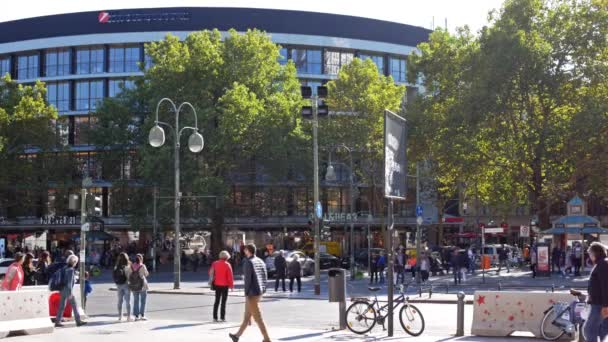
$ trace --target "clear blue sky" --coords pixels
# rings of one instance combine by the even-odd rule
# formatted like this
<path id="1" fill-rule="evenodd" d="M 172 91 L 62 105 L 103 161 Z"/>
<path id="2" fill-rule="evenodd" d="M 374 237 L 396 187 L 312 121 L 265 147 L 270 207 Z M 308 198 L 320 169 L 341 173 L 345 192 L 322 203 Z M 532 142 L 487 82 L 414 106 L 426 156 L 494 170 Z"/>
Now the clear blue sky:
<path id="1" fill-rule="evenodd" d="M 129 8 L 185 6 L 246 7 L 287 9 L 334 13 L 375 18 L 431 28 L 434 16 L 435 26 L 444 26 L 447 18 L 448 29 L 452 30 L 457 26 L 469 25 L 475 32 L 487 23 L 487 12 L 501 7 L 504 0 L 225 0 L 221 1 L 215 0 L 101 0 L 96 1 L 88 0 L 4 0 L 5 4 L 0 12 L 0 22 L 5 21 L 61 13 Z"/>

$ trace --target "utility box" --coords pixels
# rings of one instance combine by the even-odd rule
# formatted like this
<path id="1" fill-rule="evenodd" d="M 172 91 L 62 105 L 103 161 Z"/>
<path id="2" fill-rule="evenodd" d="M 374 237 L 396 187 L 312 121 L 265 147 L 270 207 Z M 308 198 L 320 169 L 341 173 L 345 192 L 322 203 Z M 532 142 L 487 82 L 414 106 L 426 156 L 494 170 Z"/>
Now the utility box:
<path id="1" fill-rule="evenodd" d="M 344 269 L 337 268 L 333 268 L 328 271 L 329 282 L 328 286 L 329 298 L 329 302 L 346 302 L 346 277 Z"/>

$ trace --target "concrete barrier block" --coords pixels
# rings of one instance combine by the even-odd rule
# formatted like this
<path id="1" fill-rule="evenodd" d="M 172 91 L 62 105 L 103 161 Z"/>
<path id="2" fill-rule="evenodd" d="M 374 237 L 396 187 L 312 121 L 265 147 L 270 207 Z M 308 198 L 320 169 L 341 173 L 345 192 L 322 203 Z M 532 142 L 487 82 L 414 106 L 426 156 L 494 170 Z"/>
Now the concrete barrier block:
<path id="1" fill-rule="evenodd" d="M 49 290 L 37 288 L 29 289 L 26 288 L 19 291 L 0 291 L 0 338 L 6 337 L 10 332 L 21 332 L 25 334 L 32 334 L 49 333 L 53 332 L 54 327 L 49 317 L 49 306 L 48 302 Z"/>
<path id="2" fill-rule="evenodd" d="M 576 298 L 567 293 L 524 292 L 510 291 L 476 291 L 474 297 L 474 307 L 472 327 L 471 331 L 473 335 L 482 336 L 493 336 L 502 337 L 511 335 L 514 332 L 529 332 L 538 338 L 542 338 L 540 327 L 544 312 L 556 302 L 570 302 Z"/>

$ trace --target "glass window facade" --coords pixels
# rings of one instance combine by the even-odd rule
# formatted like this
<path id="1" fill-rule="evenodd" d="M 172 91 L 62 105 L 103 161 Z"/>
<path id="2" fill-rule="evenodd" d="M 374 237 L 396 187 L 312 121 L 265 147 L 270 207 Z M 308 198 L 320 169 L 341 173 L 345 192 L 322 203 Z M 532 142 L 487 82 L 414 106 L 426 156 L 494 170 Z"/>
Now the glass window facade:
<path id="1" fill-rule="evenodd" d="M 337 75 L 341 67 L 350 63 L 354 59 L 354 54 L 350 52 L 336 51 L 331 51 L 327 50 L 325 53 L 324 60 L 325 74 L 333 75 Z"/>
<path id="2" fill-rule="evenodd" d="M 17 63 L 17 78 L 21 80 L 26 79 L 33 79 L 39 77 L 39 54 L 31 54 L 27 55 L 18 56 Z"/>
<path id="3" fill-rule="evenodd" d="M 58 49 L 56 50 L 48 50 L 45 55 L 45 76 L 49 77 L 66 75 L 70 75 L 71 57 L 69 49 Z"/>
<path id="4" fill-rule="evenodd" d="M 133 89 L 135 85 L 134 80 L 126 79 L 112 79 L 109 81 L 108 88 L 108 96 L 111 97 L 115 97 L 119 95 L 123 90 L 129 89 Z"/>
<path id="5" fill-rule="evenodd" d="M 99 101 L 103 99 L 103 81 L 99 80 L 93 81 L 80 81 L 76 83 L 75 92 L 75 110 L 95 110 Z"/>
<path id="6" fill-rule="evenodd" d="M 139 71 L 140 53 L 140 46 L 120 46 L 118 47 L 111 47 L 109 51 L 109 72 L 119 73 L 120 72 L 135 72 Z"/>
<path id="7" fill-rule="evenodd" d="M 70 110 L 70 86 L 69 82 L 48 82 L 47 85 L 47 99 L 48 103 L 54 106 L 60 112 L 66 112 Z"/>
<path id="8" fill-rule="evenodd" d="M 295 64 L 298 73 L 313 74 L 322 74 L 322 54 L 321 50 L 299 49 L 291 49 L 291 57 Z"/>
<path id="9" fill-rule="evenodd" d="M 74 145 L 84 145 L 88 144 L 88 136 L 90 124 L 89 116 L 77 116 L 73 118 L 73 124 L 72 128 Z"/>
<path id="10" fill-rule="evenodd" d="M 286 48 L 280 48 L 279 52 L 280 52 L 279 62 L 282 66 L 283 65 L 287 64 L 289 58 L 288 53 L 288 49 Z"/>
<path id="11" fill-rule="evenodd" d="M 147 54 L 145 54 L 144 59 L 144 66 L 146 70 L 150 69 L 154 64 L 153 60 L 151 56 Z"/>
<path id="12" fill-rule="evenodd" d="M 397 58 L 391 57 L 390 60 L 390 73 L 394 80 L 394 81 L 399 82 L 405 82 L 407 81 L 406 76 L 406 60 L 403 58 Z"/>
<path id="13" fill-rule="evenodd" d="M 11 61 L 9 56 L 0 56 L 0 79 L 2 76 L 3 78 L 5 74 L 8 73 L 10 74 L 11 70 Z"/>
<path id="14" fill-rule="evenodd" d="M 76 74 L 87 74 L 104 73 L 104 51 L 103 47 L 92 47 L 90 48 L 78 48 L 76 55 Z"/>
<path id="15" fill-rule="evenodd" d="M 360 56 L 359 56 L 361 60 L 369 59 L 373 61 L 376 65 L 380 74 L 384 74 L 384 57 L 380 55 L 360 54 Z"/>

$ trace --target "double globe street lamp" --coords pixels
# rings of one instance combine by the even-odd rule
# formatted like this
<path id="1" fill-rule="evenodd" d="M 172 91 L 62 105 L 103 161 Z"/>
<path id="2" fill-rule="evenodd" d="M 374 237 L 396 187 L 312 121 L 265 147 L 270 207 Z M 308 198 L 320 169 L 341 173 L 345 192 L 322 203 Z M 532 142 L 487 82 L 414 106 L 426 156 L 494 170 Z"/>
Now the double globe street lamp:
<path id="1" fill-rule="evenodd" d="M 191 152 L 198 153 L 202 151 L 204 147 L 204 141 L 203 137 L 199 132 L 197 115 L 194 107 L 188 102 L 183 102 L 177 108 L 173 101 L 167 98 L 163 98 L 157 103 L 156 112 L 155 124 L 151 129 L 149 133 L 149 144 L 153 147 L 157 148 L 163 146 L 165 142 L 165 130 L 160 126 L 165 126 L 169 128 L 173 134 L 174 138 L 174 163 L 175 185 L 174 204 L 175 214 L 174 259 L 174 289 L 180 289 L 181 269 L 181 265 L 180 261 L 181 253 L 180 237 L 181 233 L 180 228 L 180 200 L 181 196 L 180 189 L 180 140 L 182 132 L 186 130 L 193 131 L 188 140 L 188 147 Z M 169 102 L 171 108 L 175 114 L 175 126 L 159 121 L 158 114 L 160 106 L 163 102 Z M 179 119 L 180 113 L 183 107 L 190 107 L 194 115 L 195 123 L 195 127 L 187 126 L 179 128 Z"/>

